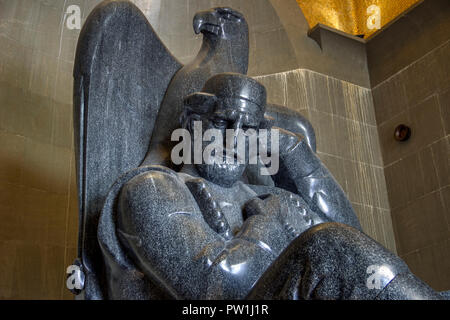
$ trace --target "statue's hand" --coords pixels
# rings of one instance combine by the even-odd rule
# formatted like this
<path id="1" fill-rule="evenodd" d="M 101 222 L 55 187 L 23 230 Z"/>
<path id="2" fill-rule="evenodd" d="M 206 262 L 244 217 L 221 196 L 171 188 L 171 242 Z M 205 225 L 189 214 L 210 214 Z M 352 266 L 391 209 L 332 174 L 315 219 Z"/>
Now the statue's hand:
<path id="1" fill-rule="evenodd" d="M 278 196 L 274 195 L 264 195 L 257 198 L 253 199 L 246 203 L 244 210 L 244 215 L 248 218 L 258 215 L 267 216 L 265 219 L 266 224 L 270 219 L 272 223 L 275 223 L 283 227 L 287 234 L 290 238 L 294 238 L 298 236 L 298 232 L 291 223 L 292 221 L 292 217 L 289 217 L 289 210 L 285 202 L 282 201 Z"/>
<path id="2" fill-rule="evenodd" d="M 273 252 L 279 254 L 290 241 L 291 239 L 290 235 L 286 228 L 285 217 L 287 209 L 277 195 L 265 195 L 253 199 L 249 201 L 244 205 L 243 212 L 246 220 L 241 231 L 236 237 L 251 239 L 258 243 L 263 244 Z"/>
<path id="3" fill-rule="evenodd" d="M 199 207 L 202 213 L 203 217 L 206 222 L 210 227 L 212 229 L 227 240 L 231 239 L 233 237 L 232 232 L 230 226 L 219 205 L 215 199 L 212 196 L 203 180 L 198 178 L 199 179 L 193 179 L 186 182 L 186 185 L 189 189 L 196 200 Z"/>
<path id="4" fill-rule="evenodd" d="M 246 219 L 247 219 L 253 216 L 260 215 L 268 216 L 275 220 L 279 220 L 280 213 L 281 209 L 281 205 L 280 200 L 277 196 L 273 195 L 262 195 L 264 196 L 257 197 L 247 202 L 244 206 L 244 215 Z"/>
<path id="5" fill-rule="evenodd" d="M 299 144 L 303 141 L 306 143 L 305 137 L 301 134 L 292 132 L 272 125 L 273 121 L 269 118 L 264 118 L 260 126 L 260 130 L 263 129 L 267 130 L 267 135 L 264 135 L 263 131 L 260 131 L 258 138 L 262 140 L 262 146 L 265 146 L 269 157 L 273 153 L 277 153 L 281 156 L 287 154 Z M 278 134 L 278 140 L 275 135 L 272 139 L 272 137 L 275 133 L 274 130 L 276 130 Z M 273 143 L 278 143 L 278 147 L 274 146 Z"/>

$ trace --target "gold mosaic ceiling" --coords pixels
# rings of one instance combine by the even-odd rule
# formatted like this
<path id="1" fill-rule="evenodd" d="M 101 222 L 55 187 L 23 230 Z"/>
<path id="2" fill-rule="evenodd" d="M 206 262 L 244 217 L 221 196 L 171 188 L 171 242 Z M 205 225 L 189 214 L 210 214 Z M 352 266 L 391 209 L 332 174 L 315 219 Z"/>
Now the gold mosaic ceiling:
<path id="1" fill-rule="evenodd" d="M 320 23 L 326 25 L 353 35 L 365 35 L 366 38 L 378 30 L 374 29 L 370 30 L 367 24 L 368 19 L 373 13 L 367 13 L 368 8 L 373 5 L 379 6 L 380 12 L 380 22 L 381 27 L 387 24 L 413 5 L 421 1 L 419 0 L 297 0 L 311 28 Z"/>

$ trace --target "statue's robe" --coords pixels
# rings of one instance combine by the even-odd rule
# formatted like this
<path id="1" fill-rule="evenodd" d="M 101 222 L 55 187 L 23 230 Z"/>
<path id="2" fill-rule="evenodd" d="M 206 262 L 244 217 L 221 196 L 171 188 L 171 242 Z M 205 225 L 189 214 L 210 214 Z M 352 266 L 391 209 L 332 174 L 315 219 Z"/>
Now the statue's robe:
<path id="1" fill-rule="evenodd" d="M 197 202 L 185 183 L 192 179 L 199 179 L 158 166 L 140 167 L 120 177 L 112 187 L 106 199 L 99 222 L 98 239 L 104 256 L 108 293 L 108 298 L 123 299 L 186 298 L 199 299 L 243 299 L 266 269 L 294 239 L 314 225 L 329 221 L 338 222 L 360 229 L 360 224 L 345 194 L 305 140 L 293 135 L 285 143 L 288 147 L 280 156 L 280 172 L 275 178 L 279 184 L 286 185 L 283 189 L 271 186 L 247 186 L 240 182 L 236 183 L 238 190 L 225 202 L 238 204 L 238 208 L 222 208 L 234 235 L 233 239 L 228 241 L 207 224 Z M 280 200 L 281 214 L 257 214 L 244 221 L 242 215 L 245 202 L 266 194 L 274 195 Z M 219 198 L 226 190 L 218 190 L 213 197 Z M 217 187 L 205 181 L 212 191 Z"/>
<path id="2" fill-rule="evenodd" d="M 241 182 L 226 190 L 205 180 L 159 166 L 140 167 L 121 176 L 111 188 L 104 205 L 98 226 L 98 238 L 105 262 L 104 287 L 108 288 L 107 299 L 241 299 L 246 298 L 269 299 L 395 299 L 438 299 L 442 297 L 415 277 L 402 260 L 360 231 L 360 226 L 345 195 L 321 162 L 304 141 L 291 148 L 288 156 L 282 156 L 284 178 L 290 176 L 294 182 L 289 186 L 294 192 L 275 187 L 247 185 Z M 232 236 L 228 238 L 207 224 L 208 213 L 214 212 L 218 206 L 226 219 Z M 383 271 L 374 288 L 369 285 L 368 267 Z M 207 187 L 199 198 L 188 186 L 199 182 Z"/>
<path id="3" fill-rule="evenodd" d="M 301 197 L 285 190 L 274 187 L 252 186 L 239 182 L 231 189 L 226 190 L 205 180 L 210 199 L 219 205 L 232 230 L 233 238 L 228 240 L 212 229 L 206 222 L 201 207 L 187 186 L 186 182 L 200 179 L 187 174 L 177 173 L 164 167 L 150 166 L 136 169 L 122 176 L 113 186 L 106 200 L 99 223 L 98 236 L 106 264 L 106 277 L 109 290 L 109 298 L 118 299 L 182 298 L 201 299 L 242 299 L 248 294 L 255 283 L 292 240 L 309 228 L 329 220 L 312 211 Z M 267 208 L 267 214 L 256 214 L 245 219 L 242 212 L 245 205 L 262 195 L 276 195 L 280 208 Z"/>

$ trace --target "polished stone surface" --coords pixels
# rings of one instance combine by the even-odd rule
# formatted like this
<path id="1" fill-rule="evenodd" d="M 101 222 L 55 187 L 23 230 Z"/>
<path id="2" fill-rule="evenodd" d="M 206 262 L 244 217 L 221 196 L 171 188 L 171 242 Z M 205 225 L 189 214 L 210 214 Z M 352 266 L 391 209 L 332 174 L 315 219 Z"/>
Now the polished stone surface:
<path id="1" fill-rule="evenodd" d="M 324 223 L 310 229 L 295 240 L 290 245 L 267 271 L 253 289 L 248 298 L 253 299 L 350 300 L 419 300 L 442 299 L 441 295 L 433 290 L 410 273 L 406 264 L 399 258 L 362 233 L 348 226 L 336 223 Z"/>
<path id="2" fill-rule="evenodd" d="M 208 78 L 216 74 L 224 72 L 234 72 L 246 74 L 248 69 L 249 49 L 249 34 L 247 22 L 240 12 L 227 8 L 218 8 L 198 13 L 194 16 L 193 26 L 196 34 L 203 33 L 203 44 L 196 58 L 178 71 L 173 77 L 167 89 L 165 97 L 162 102 L 152 137 L 148 154 L 144 162 L 146 164 L 169 164 L 170 151 L 174 145 L 170 142 L 172 132 L 178 127 L 178 122 L 173 120 L 179 118 L 183 110 L 183 99 L 188 95 L 200 90 Z M 164 70 L 163 66 L 156 66 Z"/>
<path id="3" fill-rule="evenodd" d="M 176 71 L 182 66 L 167 50 L 149 24 L 146 18 L 138 8 L 126 1 L 104 1 L 91 14 L 81 32 L 78 44 L 74 72 L 74 125 L 75 147 L 77 162 L 79 205 L 81 216 L 80 230 L 84 264 L 87 270 L 86 283 L 99 286 L 97 277 L 100 253 L 96 238 L 98 216 L 103 204 L 103 198 L 116 178 L 125 172 L 140 165 L 147 151 L 160 104 L 163 99 L 168 85 Z"/>

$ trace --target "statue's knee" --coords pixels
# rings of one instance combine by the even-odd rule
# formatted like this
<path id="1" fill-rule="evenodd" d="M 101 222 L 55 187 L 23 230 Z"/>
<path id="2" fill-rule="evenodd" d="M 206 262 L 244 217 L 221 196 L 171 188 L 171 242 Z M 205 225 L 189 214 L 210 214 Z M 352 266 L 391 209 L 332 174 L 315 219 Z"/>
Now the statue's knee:
<path id="1" fill-rule="evenodd" d="M 361 232 L 354 228 L 344 224 L 333 222 L 330 222 L 319 224 L 311 228 L 302 235 L 305 241 L 311 241 L 319 243 L 332 240 L 334 241 L 344 241 L 347 239 L 359 236 Z"/>
<path id="2" fill-rule="evenodd" d="M 302 246 L 311 252 L 321 252 L 324 254 L 336 254 L 336 251 L 351 253 L 361 256 L 366 256 L 367 252 L 367 248 L 371 248 L 373 255 L 381 257 L 388 257 L 389 260 L 395 260 L 395 256 L 380 244 L 359 230 L 345 224 L 332 222 L 317 225 L 310 229 L 301 236 L 299 247 Z"/>
<path id="3" fill-rule="evenodd" d="M 372 265 L 384 265 L 391 266 L 394 273 L 409 272 L 407 265 L 396 255 L 388 250 L 376 241 L 360 231 L 348 225 L 337 223 L 326 223 L 315 226 L 302 235 L 303 238 L 297 248 L 304 247 L 303 252 L 308 256 L 336 257 L 351 257 L 355 261 L 366 267 Z"/>
<path id="4" fill-rule="evenodd" d="M 350 240 L 344 238 L 350 238 L 353 236 L 342 237 L 342 234 L 358 232 L 358 230 L 339 223 L 330 222 L 332 223 L 325 223 L 317 225 L 311 228 L 298 237 L 295 241 L 292 242 L 286 251 L 288 255 L 290 254 L 304 256 L 317 255 L 326 256 L 335 252 L 338 247 L 346 246 L 346 242 Z M 348 228 L 353 230 L 345 230 Z"/>
<path id="5" fill-rule="evenodd" d="M 315 235 L 324 234 L 331 232 L 341 231 L 341 230 L 349 228 L 354 229 L 356 232 L 357 230 L 346 225 L 340 223 L 334 222 L 327 222 L 325 223 L 319 224 L 311 228 L 311 229 L 307 231 L 310 232 Z"/>

